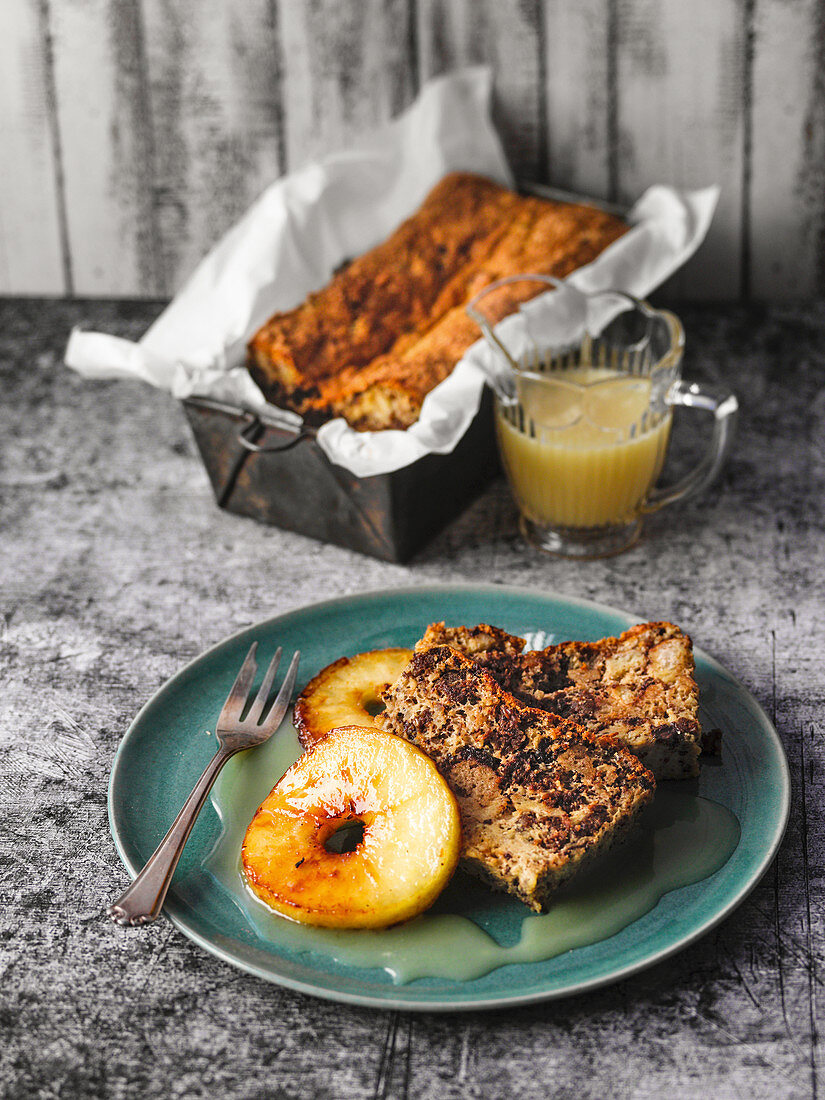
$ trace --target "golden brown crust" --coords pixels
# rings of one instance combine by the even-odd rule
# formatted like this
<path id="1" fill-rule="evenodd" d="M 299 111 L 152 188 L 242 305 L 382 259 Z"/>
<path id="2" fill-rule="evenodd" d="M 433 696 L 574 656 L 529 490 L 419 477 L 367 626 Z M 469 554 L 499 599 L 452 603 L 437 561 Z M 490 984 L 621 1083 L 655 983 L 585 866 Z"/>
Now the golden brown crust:
<path id="1" fill-rule="evenodd" d="M 415 648 L 418 651 L 438 645 L 448 645 L 471 657 L 476 657 L 481 654 L 500 654 L 509 658 L 515 658 L 524 650 L 525 640 L 509 634 L 500 628 L 484 623 L 471 628 L 463 626 L 447 628 L 444 621 L 430 624 Z"/>
<path id="2" fill-rule="evenodd" d="M 594 642 L 568 642 L 535 652 L 513 654 L 514 646 L 524 641 L 505 634 L 481 652 L 474 652 L 470 642 L 473 628 L 443 628 L 443 624 L 432 624 L 420 644 L 448 644 L 482 664 L 505 689 L 513 693 L 521 702 L 575 721 L 593 736 L 609 736 L 636 754 L 653 772 L 657 779 L 686 778 L 698 775 L 701 731 L 697 716 L 698 702 L 691 639 L 671 622 L 641 623 L 618 636 Z"/>
<path id="3" fill-rule="evenodd" d="M 459 800 L 464 840 L 462 855 L 465 867 L 539 911 L 545 908 L 555 888 L 625 833 L 654 793 L 655 780 L 634 755 L 608 741 L 590 738 L 576 724 L 525 706 L 503 689 L 481 665 L 445 645 L 419 650 L 385 697 L 384 727 L 418 745 L 434 760 Z"/>
<path id="4" fill-rule="evenodd" d="M 497 279 L 524 271 L 564 276 L 593 259 L 628 228 L 621 220 L 590 207 L 521 197 L 487 179 L 468 173 L 451 173 L 435 186 L 417 212 L 384 242 L 352 262 L 298 308 L 274 315 L 249 342 L 249 369 L 269 400 L 298 412 L 314 423 L 340 414 L 360 431 L 407 427 L 417 419 L 425 395 L 447 376 L 463 353 L 479 336 L 464 307 L 469 298 Z M 542 289 L 538 284 L 518 284 L 501 290 L 496 306 L 502 315 Z"/>
<path id="5" fill-rule="evenodd" d="M 404 222 L 388 239 L 348 264 L 329 284 L 292 311 L 275 314 L 250 341 L 252 373 L 263 387 L 280 386 L 287 397 L 291 391 L 301 413 L 322 407 L 324 383 L 345 372 L 357 372 L 395 345 L 399 354 L 439 315 L 464 298 L 467 266 L 479 262 L 505 229 L 517 196 L 487 179 L 455 172 L 438 183 L 415 214 Z"/>

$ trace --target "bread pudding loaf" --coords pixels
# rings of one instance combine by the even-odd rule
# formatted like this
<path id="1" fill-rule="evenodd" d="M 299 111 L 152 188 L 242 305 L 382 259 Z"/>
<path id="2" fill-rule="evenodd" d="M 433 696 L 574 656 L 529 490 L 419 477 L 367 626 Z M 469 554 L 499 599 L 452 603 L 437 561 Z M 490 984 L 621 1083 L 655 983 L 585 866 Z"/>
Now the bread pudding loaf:
<path id="1" fill-rule="evenodd" d="M 395 345 L 399 354 L 436 315 L 464 298 L 467 263 L 487 255 L 507 226 L 518 197 L 491 181 L 470 175 L 450 175 L 436 185 L 414 216 L 406 220 L 386 241 L 349 263 L 326 287 L 311 295 L 294 310 L 274 314 L 249 343 L 251 372 L 269 398 L 308 416 L 323 409 L 323 386 L 343 374 L 357 372 Z"/>
<path id="2" fill-rule="evenodd" d="M 609 737 L 635 754 L 653 773 L 657 780 L 689 778 L 698 775 L 702 732 L 697 718 L 698 698 L 691 639 L 670 622 L 640 624 L 618 636 L 594 642 L 569 642 L 533 652 L 524 652 L 525 640 L 488 626 L 446 628 L 442 622 L 430 625 L 416 649 L 446 644 L 477 662 L 522 703 L 574 721 L 594 737 Z"/>
<path id="3" fill-rule="evenodd" d="M 435 186 L 417 212 L 381 244 L 349 264 L 295 310 L 274 314 L 249 343 L 249 370 L 270 402 L 299 412 L 312 424 L 340 415 L 360 431 L 407 427 L 417 419 L 425 395 L 446 377 L 479 334 L 463 307 L 472 296 L 498 278 L 526 271 L 563 276 L 593 259 L 628 228 L 621 220 L 593 208 L 524 197 L 472 173 L 451 173 Z M 500 308 L 502 315 L 542 290 L 537 283 L 502 288 Z"/>
<path id="4" fill-rule="evenodd" d="M 513 894 L 537 911 L 544 911 L 555 889 L 584 865 L 624 836 L 653 795 L 655 780 L 634 755 L 619 747 L 590 738 L 574 724 L 541 710 L 524 707 L 479 664 L 446 645 L 419 650 L 385 697 L 384 727 L 414 743 L 435 761 L 457 798 L 462 817 L 464 866 L 493 886 Z"/>

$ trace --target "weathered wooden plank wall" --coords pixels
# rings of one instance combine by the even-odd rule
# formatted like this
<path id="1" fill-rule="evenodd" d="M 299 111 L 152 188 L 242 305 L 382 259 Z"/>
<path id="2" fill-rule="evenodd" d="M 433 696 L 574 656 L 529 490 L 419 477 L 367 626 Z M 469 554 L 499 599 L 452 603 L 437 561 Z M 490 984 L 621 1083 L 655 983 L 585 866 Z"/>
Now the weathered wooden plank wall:
<path id="1" fill-rule="evenodd" d="M 532 0 L 418 0 L 418 37 L 419 69 L 422 80 L 462 65 L 481 63 L 491 64 L 496 74 L 495 117 L 511 166 L 517 175 L 535 179 L 546 179 L 543 151 L 545 134 L 541 16 L 541 3 Z"/>
<path id="2" fill-rule="evenodd" d="M 622 0 L 618 13 L 617 40 L 617 190 L 620 201 L 631 202 L 652 181 L 663 180 L 693 187 L 716 183 L 722 188 L 711 234 L 698 255 L 678 274 L 674 290 L 687 292 L 696 287 L 709 299 L 739 296 L 744 132 L 746 109 L 744 77 L 746 32 L 740 0 L 693 0 L 689 3 L 658 4 L 653 0 Z"/>
<path id="3" fill-rule="evenodd" d="M 806 297 L 825 293 L 825 0 L 513 0 L 171 0 L 2 0 L 0 15 L 0 293 L 161 296 L 171 294 L 201 256 L 270 180 L 323 151 L 342 147 L 361 132 L 403 110 L 427 77 L 465 63 L 487 61 L 496 71 L 495 117 L 516 172 L 596 197 L 630 201 L 653 181 L 688 186 L 719 182 L 723 192 L 709 241 L 672 284 L 671 293 L 701 299 Z"/>
<path id="4" fill-rule="evenodd" d="M 820 0 L 794 0 L 782 3 L 760 3 L 756 2 L 753 34 L 751 147 L 748 214 L 750 231 L 745 243 L 752 294 L 759 297 L 805 296 L 812 287 L 823 291 L 825 251 L 825 205 L 822 200 L 825 174 L 825 4 Z"/>
<path id="5" fill-rule="evenodd" d="M 545 6 L 545 52 L 547 127 L 547 159 L 543 170 L 556 185 L 573 192 L 608 199 L 617 197 L 616 163 L 615 60 L 615 20 L 610 0 L 585 0 L 572 4 L 567 0 L 550 0 Z"/>
<path id="6" fill-rule="evenodd" d="M 69 274 L 64 268 L 68 251 L 63 236 L 63 194 L 54 110 L 54 91 L 49 36 L 37 4 L 29 0 L 9 0 L 0 6 L 0 87 L 2 96 L 0 118 L 0 290 L 18 292 L 33 290 L 48 294 L 72 289 Z"/>
<path id="7" fill-rule="evenodd" d="M 262 188 L 284 171 L 281 53 L 276 11 L 269 0 L 245 0 L 241 4 L 218 0 L 143 0 L 140 9 L 140 44 L 144 56 L 138 60 L 146 74 L 147 112 L 154 166 L 154 213 L 164 293 L 171 293 L 221 233 L 236 220 Z M 134 9 L 136 0 L 116 0 Z"/>
<path id="8" fill-rule="evenodd" d="M 399 113 L 414 98 L 417 88 L 414 52 L 409 48 L 413 32 L 410 0 L 362 0 L 358 3 L 323 0 L 280 2 L 279 11 L 283 57 L 283 109 L 287 165 L 294 167 L 324 152 L 343 148 L 354 138 Z"/>
<path id="9" fill-rule="evenodd" d="M 58 3 L 45 6 L 52 47 L 51 63 L 56 93 L 56 122 L 60 137 L 62 184 L 65 206 L 65 228 L 68 247 L 67 265 L 75 292 L 92 295 L 150 294 L 161 279 L 154 219 L 151 137 L 137 13 L 130 5 L 97 0 L 88 3 Z"/>

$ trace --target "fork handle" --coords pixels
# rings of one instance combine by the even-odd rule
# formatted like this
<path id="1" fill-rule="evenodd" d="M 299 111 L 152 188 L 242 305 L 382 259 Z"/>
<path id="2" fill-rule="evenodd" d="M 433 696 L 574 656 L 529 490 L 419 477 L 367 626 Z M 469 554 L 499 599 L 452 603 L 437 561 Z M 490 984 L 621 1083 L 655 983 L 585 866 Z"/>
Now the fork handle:
<path id="1" fill-rule="evenodd" d="M 159 916 L 176 867 L 198 815 L 221 769 L 236 750 L 221 748 L 209 763 L 166 834 L 139 874 L 127 889 L 107 910 L 108 915 L 117 923 L 124 926 L 139 925 L 153 921 Z"/>

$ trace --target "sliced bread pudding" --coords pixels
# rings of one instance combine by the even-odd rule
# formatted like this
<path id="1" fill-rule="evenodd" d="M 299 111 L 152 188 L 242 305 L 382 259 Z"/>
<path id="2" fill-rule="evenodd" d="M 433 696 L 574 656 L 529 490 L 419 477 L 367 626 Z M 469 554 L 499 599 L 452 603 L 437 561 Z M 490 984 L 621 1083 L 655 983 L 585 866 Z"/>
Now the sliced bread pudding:
<path id="1" fill-rule="evenodd" d="M 525 640 L 483 623 L 475 627 L 447 627 L 442 623 L 431 624 L 416 648 L 421 650 L 446 644 L 479 664 L 522 703 L 574 721 L 594 737 L 608 736 L 634 753 L 659 780 L 689 778 L 698 775 L 702 733 L 697 718 L 698 698 L 691 639 L 670 622 L 640 624 L 618 636 L 594 642 L 568 642 L 525 654 Z"/>
<path id="2" fill-rule="evenodd" d="M 463 841 L 462 859 L 467 869 L 541 912 L 547 905 L 554 890 L 580 868 L 623 837 L 654 793 L 654 776 L 627 749 L 589 737 L 573 722 L 524 705 L 508 692 L 479 664 L 447 645 L 419 650 L 385 697 L 384 728 L 416 744 L 433 759 L 457 797 L 462 817 Z"/>

